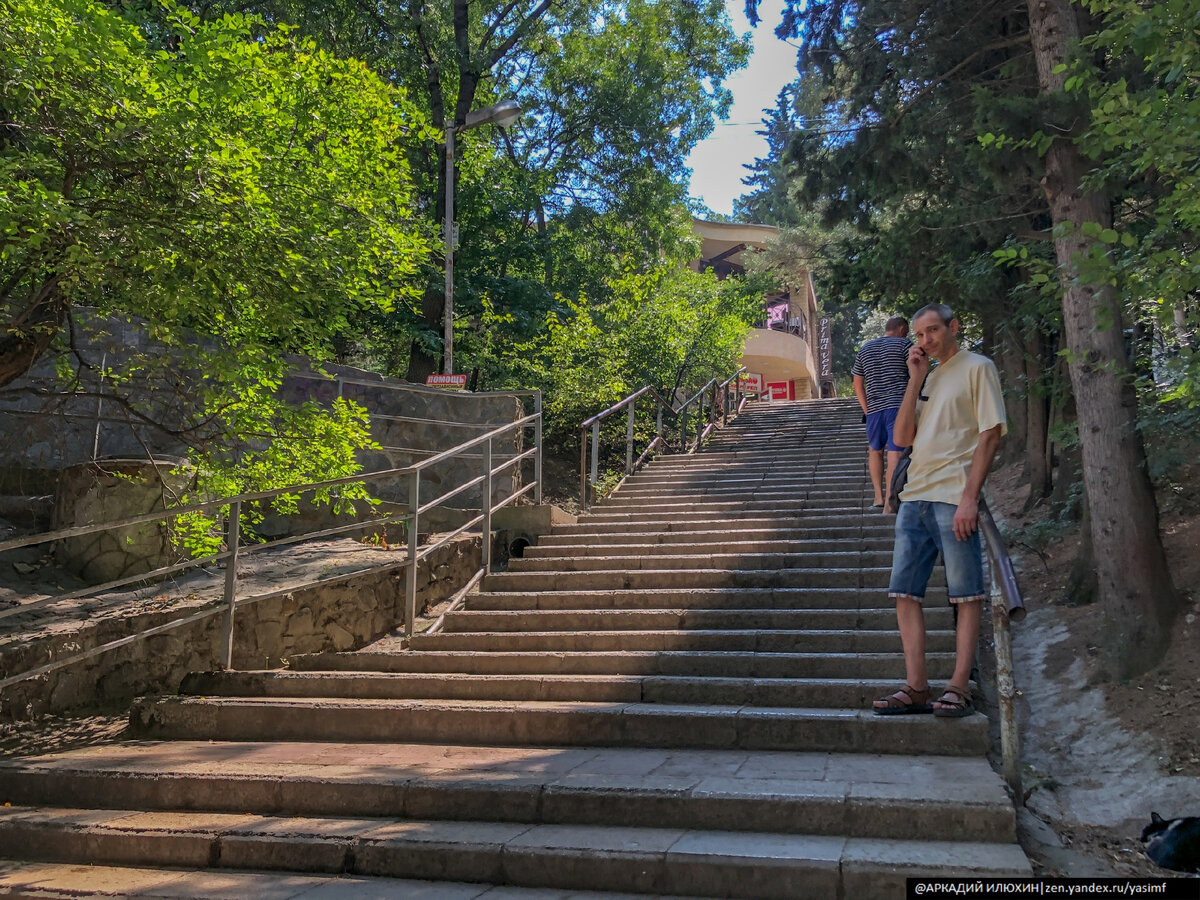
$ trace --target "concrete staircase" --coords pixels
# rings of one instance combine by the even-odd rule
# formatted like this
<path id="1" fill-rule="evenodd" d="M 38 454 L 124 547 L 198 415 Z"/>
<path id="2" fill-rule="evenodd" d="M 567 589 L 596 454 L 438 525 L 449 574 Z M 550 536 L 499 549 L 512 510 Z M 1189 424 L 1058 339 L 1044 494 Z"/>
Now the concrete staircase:
<path id="1" fill-rule="evenodd" d="M 0 847 L 0 893 L 42 898 L 70 889 L 84 862 L 116 889 L 141 884 L 142 896 L 416 897 L 497 899 L 640 896 L 772 898 L 901 897 L 906 875 L 1024 876 L 1031 868 L 1016 842 L 1013 806 L 987 761 L 987 720 L 873 716 L 869 702 L 904 680 L 899 640 L 886 592 L 893 521 L 871 509 L 858 409 L 852 402 L 828 401 L 754 408 L 716 436 L 701 454 L 660 458 L 576 524 L 559 527 L 501 573 L 488 576 L 465 610 L 448 615 L 444 632 L 414 637 L 410 653 L 327 654 L 293 660 L 289 671 L 194 674 L 177 697 L 140 699 L 130 718 L 138 742 L 0 764 Z M 932 588 L 928 612 L 931 676 L 944 681 L 952 669 L 953 631 L 943 587 Z"/>

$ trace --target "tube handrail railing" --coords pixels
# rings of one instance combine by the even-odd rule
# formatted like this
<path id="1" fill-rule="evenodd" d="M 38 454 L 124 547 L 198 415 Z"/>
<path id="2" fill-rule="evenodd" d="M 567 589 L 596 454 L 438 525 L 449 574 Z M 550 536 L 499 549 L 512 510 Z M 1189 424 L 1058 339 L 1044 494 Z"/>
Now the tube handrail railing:
<path id="1" fill-rule="evenodd" d="M 490 563 L 491 514 L 533 491 L 536 503 L 541 501 L 542 447 L 541 392 L 498 392 L 506 395 L 535 397 L 535 412 L 499 426 L 426 459 L 411 465 L 240 494 L 84 526 L 77 526 L 0 542 L 0 552 L 150 522 L 167 522 L 183 514 L 229 510 L 225 520 L 226 549 L 221 552 L 142 573 L 66 595 L 47 597 L 0 611 L 0 618 L 21 614 L 71 598 L 99 594 L 114 587 L 155 581 L 158 577 L 222 561 L 226 562 L 222 603 L 210 609 L 57 660 L 0 681 L 2 687 L 89 659 L 141 638 L 223 612 L 221 663 L 232 669 L 235 608 L 286 593 L 370 572 L 406 568 L 404 625 L 406 636 L 411 636 L 415 617 L 416 574 L 419 563 L 440 547 L 477 525 L 482 524 L 481 569 L 471 578 L 474 584 L 484 575 Z M 410 481 L 407 516 L 408 552 L 405 559 L 301 583 L 249 597 L 237 597 L 239 551 L 243 554 L 390 521 L 386 519 L 373 519 L 245 547 L 240 547 L 241 511 L 243 504 L 281 496 L 405 475 Z M 421 515 L 474 487 L 481 487 L 480 513 L 425 548 L 419 545 Z M 458 457 L 482 460 L 481 474 L 427 502 L 420 503 L 421 473 L 439 463 Z M 490 487 L 495 476 L 531 458 L 534 463 L 534 480 L 494 504 Z M 509 434 L 520 435 L 527 427 L 534 430 L 534 446 L 523 452 L 517 439 L 512 456 L 494 464 L 495 440 Z M 469 456 L 466 451 L 482 446 L 483 453 Z"/>
<path id="2" fill-rule="evenodd" d="M 663 413 L 666 412 L 680 424 L 680 452 L 688 452 L 687 429 L 688 410 L 698 403 L 701 420 L 704 415 L 705 399 L 711 394 L 709 409 L 714 421 L 697 426 L 697 438 L 692 450 L 699 447 L 715 425 L 716 396 L 719 390 L 724 392 L 721 408 L 723 423 L 727 424 L 729 416 L 728 386 L 737 382 L 737 412 L 741 410 L 741 393 L 739 376 L 746 370 L 741 365 L 732 375 L 723 381 L 713 378 L 677 408 L 662 396 L 654 386 L 646 385 L 584 421 L 580 425 L 580 507 L 587 509 L 592 500 L 591 495 L 598 479 L 600 428 L 601 422 L 622 409 L 629 407 L 629 420 L 626 431 L 626 454 L 624 478 L 637 471 L 657 446 L 668 444 L 663 431 Z M 657 402 L 656 433 L 649 446 L 635 459 L 633 454 L 634 416 L 637 400 L 649 395 Z M 589 429 L 591 430 L 590 479 L 589 474 Z"/>
<path id="3" fill-rule="evenodd" d="M 1023 802 L 1019 736 L 1016 718 L 1016 699 L 1010 623 L 1023 621 L 1026 611 L 1009 553 L 986 501 L 981 497 L 979 503 L 979 524 L 989 565 L 994 650 L 996 663 L 996 686 L 1000 720 L 1000 738 L 1003 775 L 1017 806 Z"/>

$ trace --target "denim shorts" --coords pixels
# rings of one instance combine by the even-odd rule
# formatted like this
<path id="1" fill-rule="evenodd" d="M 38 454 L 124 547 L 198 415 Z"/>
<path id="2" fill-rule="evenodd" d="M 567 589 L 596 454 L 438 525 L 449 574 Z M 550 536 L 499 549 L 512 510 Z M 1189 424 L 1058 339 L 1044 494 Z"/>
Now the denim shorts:
<path id="1" fill-rule="evenodd" d="M 876 451 L 886 449 L 892 451 L 898 451 L 902 449 L 894 443 L 894 425 L 898 412 L 898 408 L 890 408 L 866 415 L 866 429 L 868 444 L 871 450 Z"/>
<path id="2" fill-rule="evenodd" d="M 896 519 L 893 564 L 889 586 L 889 598 L 923 599 L 928 581 L 940 551 L 944 559 L 949 597 L 951 604 L 984 599 L 985 594 L 980 536 L 978 529 L 965 541 L 958 541 L 953 532 L 953 520 L 957 507 L 952 504 L 928 501 L 906 501 L 901 503 Z"/>

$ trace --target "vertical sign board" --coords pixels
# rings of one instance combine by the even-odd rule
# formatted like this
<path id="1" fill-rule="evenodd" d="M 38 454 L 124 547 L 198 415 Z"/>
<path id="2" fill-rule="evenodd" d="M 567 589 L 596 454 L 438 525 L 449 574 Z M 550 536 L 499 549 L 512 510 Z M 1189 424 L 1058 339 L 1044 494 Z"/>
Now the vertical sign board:
<path id="1" fill-rule="evenodd" d="M 832 370 L 831 324 L 829 317 L 821 317 L 819 324 L 818 342 L 819 390 L 819 397 L 824 398 L 831 398 L 835 396 L 835 383 Z"/>
<path id="2" fill-rule="evenodd" d="M 819 355 L 820 375 L 822 379 L 832 378 L 832 355 L 830 318 L 822 317 L 820 321 L 819 348 Z"/>

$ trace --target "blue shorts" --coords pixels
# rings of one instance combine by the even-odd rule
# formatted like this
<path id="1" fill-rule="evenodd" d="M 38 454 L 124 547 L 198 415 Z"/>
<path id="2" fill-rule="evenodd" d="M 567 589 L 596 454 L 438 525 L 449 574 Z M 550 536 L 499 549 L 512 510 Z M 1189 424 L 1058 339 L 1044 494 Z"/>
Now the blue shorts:
<path id="1" fill-rule="evenodd" d="M 889 597 L 922 600 L 939 551 L 944 558 L 949 598 L 952 604 L 984 599 L 985 594 L 980 536 L 978 529 L 965 541 L 959 541 L 953 533 L 953 519 L 957 508 L 954 504 L 926 501 L 907 501 L 901 503 L 896 519 L 893 564 L 889 586 Z"/>
<path id="2" fill-rule="evenodd" d="M 898 412 L 898 408 L 890 408 L 866 415 L 866 429 L 869 447 L 874 451 L 879 451 L 885 448 L 891 451 L 899 451 L 903 449 L 895 444 L 893 439 L 894 431 L 894 425 Z"/>

